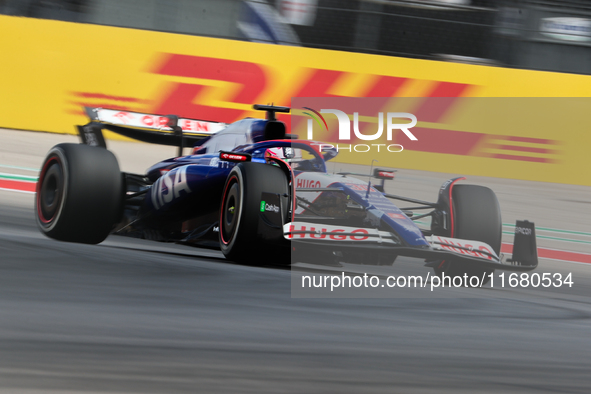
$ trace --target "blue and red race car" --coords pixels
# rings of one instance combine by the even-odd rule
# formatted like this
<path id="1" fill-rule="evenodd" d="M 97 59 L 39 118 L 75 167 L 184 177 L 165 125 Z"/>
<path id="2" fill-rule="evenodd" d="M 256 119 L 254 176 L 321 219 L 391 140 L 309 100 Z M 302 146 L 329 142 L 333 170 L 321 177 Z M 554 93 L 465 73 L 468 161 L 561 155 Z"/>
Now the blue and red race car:
<path id="1" fill-rule="evenodd" d="M 498 201 L 493 191 L 483 186 L 457 184 L 462 178 L 451 179 L 441 186 L 436 203 L 385 193 L 384 182 L 395 177 L 393 171 L 377 169 L 370 176 L 379 180 L 375 185 L 357 178 L 350 173 L 328 174 L 325 163 L 338 153 L 326 145 L 296 138 L 286 133 L 285 124 L 276 119 L 276 112 L 290 112 L 288 107 L 254 105 L 254 109 L 266 111 L 266 119 L 247 118 L 228 125 L 219 123 L 94 108 L 85 108 L 92 121 L 78 128 L 83 144 L 59 144 L 51 149 L 43 164 L 37 188 L 36 205 L 38 228 L 47 236 L 64 241 L 96 244 L 101 242 L 111 233 L 158 240 L 219 247 L 228 259 L 249 264 L 264 263 L 288 264 L 293 261 L 354 262 L 392 264 L 398 255 L 421 258 L 439 274 L 458 275 L 479 275 L 499 269 L 522 271 L 534 269 L 538 264 L 533 222 L 518 221 L 512 260 L 501 256 L 501 216 Z M 179 146 L 179 156 L 156 163 L 144 174 L 121 173 L 115 155 L 108 151 L 102 132 L 103 128 L 145 142 Z M 420 229 L 414 221 L 426 217 L 431 217 L 430 229 Z M 192 155 L 182 156 L 183 147 L 193 145 Z M 392 201 L 403 201 L 411 207 L 399 207 Z"/>

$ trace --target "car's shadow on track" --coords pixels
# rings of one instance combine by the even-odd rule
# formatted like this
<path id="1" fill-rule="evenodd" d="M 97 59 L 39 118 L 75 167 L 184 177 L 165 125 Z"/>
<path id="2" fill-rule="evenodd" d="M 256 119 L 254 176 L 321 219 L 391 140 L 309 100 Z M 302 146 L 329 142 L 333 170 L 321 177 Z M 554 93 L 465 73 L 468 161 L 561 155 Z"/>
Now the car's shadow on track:
<path id="1" fill-rule="evenodd" d="M 290 263 L 281 263 L 270 260 L 263 260 L 259 257 L 253 258 L 252 263 L 239 263 L 225 258 L 219 249 L 211 246 L 195 246 L 184 243 L 161 242 L 120 236 L 111 236 L 104 244 L 105 246 L 132 251 L 138 251 L 177 257 L 186 258 L 198 258 L 203 261 L 248 267 L 253 267 L 283 270 L 290 270 Z M 136 240 L 130 243 L 123 240 Z"/>

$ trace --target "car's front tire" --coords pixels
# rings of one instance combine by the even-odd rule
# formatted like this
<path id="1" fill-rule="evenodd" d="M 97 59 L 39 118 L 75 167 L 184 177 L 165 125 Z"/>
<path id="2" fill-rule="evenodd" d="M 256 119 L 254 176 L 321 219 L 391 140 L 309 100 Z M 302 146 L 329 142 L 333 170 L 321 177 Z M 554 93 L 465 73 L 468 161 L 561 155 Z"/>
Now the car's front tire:
<path id="1" fill-rule="evenodd" d="M 43 164 L 37 185 L 35 202 L 37 225 L 41 232 L 47 236 L 62 241 L 95 244 L 102 242 L 121 218 L 124 201 L 124 182 L 115 156 L 106 149 L 79 144 L 58 144 L 50 150 Z"/>
<path id="2" fill-rule="evenodd" d="M 228 176 L 223 191 L 220 212 L 219 240 L 221 249 L 227 259 L 246 264 L 263 264 L 282 265 L 290 263 L 289 254 L 289 243 L 282 238 L 283 231 L 282 227 L 275 229 L 278 241 L 270 243 L 262 238 L 259 233 L 260 209 L 263 192 L 279 195 L 281 202 L 281 215 L 285 222 L 288 207 L 289 195 L 289 188 L 286 174 L 278 167 L 264 164 L 247 162 L 236 165 Z"/>
<path id="3" fill-rule="evenodd" d="M 456 238 L 483 242 L 491 246 L 496 254 L 500 255 L 502 232 L 502 223 L 500 207 L 495 193 L 490 188 L 474 185 L 457 185 L 452 188 L 453 230 L 452 237 Z M 477 264 L 452 261 L 444 261 L 434 268 L 435 274 L 440 276 L 444 273 L 448 276 L 462 276 L 467 273 L 468 277 L 475 276 L 485 279 L 482 284 L 486 284 L 490 279 L 489 275 L 495 271 L 489 268 L 483 268 Z"/>

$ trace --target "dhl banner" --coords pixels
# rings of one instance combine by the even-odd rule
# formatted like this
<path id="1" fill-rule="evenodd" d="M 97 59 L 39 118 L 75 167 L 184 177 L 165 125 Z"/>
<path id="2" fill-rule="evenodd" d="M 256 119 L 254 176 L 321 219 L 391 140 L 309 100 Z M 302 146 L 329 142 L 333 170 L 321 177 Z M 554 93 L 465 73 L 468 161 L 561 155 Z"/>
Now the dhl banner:
<path id="1" fill-rule="evenodd" d="M 511 107 L 500 113 L 498 122 L 476 128 L 470 118 L 496 109 L 461 103 L 465 97 L 587 97 L 591 91 L 591 77 L 587 76 L 500 68 L 244 42 L 112 27 L 6 16 L 0 16 L 1 50 L 0 87 L 0 127 L 67 133 L 74 133 L 74 125 L 87 123 L 84 106 L 109 108 L 132 112 L 179 115 L 184 118 L 210 120 L 228 123 L 246 116 L 262 116 L 251 109 L 254 103 L 290 105 L 292 97 L 383 97 L 427 99 L 438 97 L 449 98 L 449 106 L 428 112 L 434 117 L 438 110 L 440 118 L 424 119 L 417 112 L 418 128 L 431 130 L 418 136 L 418 145 L 404 144 L 405 151 L 400 153 L 393 167 L 566 183 L 591 185 L 591 179 L 585 170 L 590 165 L 583 148 L 591 142 L 584 119 L 575 121 L 567 116 L 575 110 L 569 107 L 562 123 L 534 121 L 535 115 L 555 111 L 546 104 L 517 119 L 502 119 L 511 115 Z M 451 129 L 433 126 L 449 116 L 465 119 Z M 336 158 L 367 164 L 361 156 L 345 155 Z M 511 120 L 520 127 L 504 127 Z M 283 115 L 283 120 L 290 125 L 290 117 Z M 494 105 L 507 106 L 508 100 Z"/>

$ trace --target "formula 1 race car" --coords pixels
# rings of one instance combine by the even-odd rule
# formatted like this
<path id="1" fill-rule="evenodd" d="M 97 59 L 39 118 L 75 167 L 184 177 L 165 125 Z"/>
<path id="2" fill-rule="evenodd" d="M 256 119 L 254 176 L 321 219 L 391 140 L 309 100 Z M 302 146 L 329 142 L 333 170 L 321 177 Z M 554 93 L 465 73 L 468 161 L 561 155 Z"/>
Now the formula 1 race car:
<path id="1" fill-rule="evenodd" d="M 462 178 L 451 179 L 442 185 L 436 203 L 385 193 L 384 182 L 395 177 L 392 170 L 376 169 L 370 176 L 379 180 L 374 186 L 350 173 L 328 174 L 325 163 L 339 153 L 328 145 L 300 139 L 286 133 L 285 124 L 276 119 L 276 113 L 291 111 L 288 107 L 254 105 L 254 109 L 266 111 L 266 119 L 247 118 L 228 125 L 219 123 L 86 107 L 91 122 L 78 128 L 83 144 L 59 144 L 52 148 L 44 161 L 37 186 L 36 207 L 38 228 L 47 236 L 64 241 L 95 244 L 101 242 L 111 233 L 150 239 L 219 247 L 227 259 L 249 264 L 288 264 L 293 261 L 339 262 L 392 264 L 397 256 L 420 257 L 439 274 L 458 275 L 479 275 L 499 269 L 522 271 L 534 269 L 538 265 L 534 224 L 526 221 L 517 221 L 513 259 L 501 256 L 501 216 L 498 201 L 493 191 L 483 186 L 457 184 Z M 106 148 L 103 129 L 146 142 L 179 146 L 179 156 L 155 164 L 144 174 L 121 173 L 116 157 Z M 420 229 L 413 221 L 427 217 L 431 218 L 430 229 Z M 193 145 L 192 154 L 183 157 L 183 147 Z M 413 206 L 400 208 L 394 204 L 397 199 Z"/>

